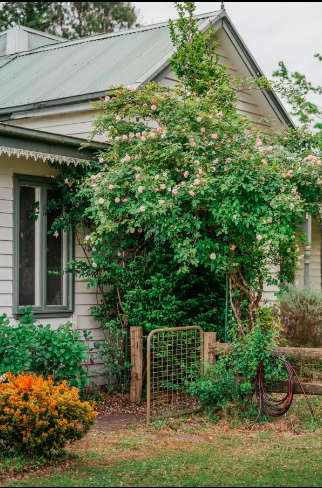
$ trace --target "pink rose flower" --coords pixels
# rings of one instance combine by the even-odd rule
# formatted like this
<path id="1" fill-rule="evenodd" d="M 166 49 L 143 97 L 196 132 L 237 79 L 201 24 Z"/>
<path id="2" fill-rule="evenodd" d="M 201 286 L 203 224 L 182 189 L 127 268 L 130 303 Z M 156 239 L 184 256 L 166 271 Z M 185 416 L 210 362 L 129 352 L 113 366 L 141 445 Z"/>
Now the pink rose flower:
<path id="1" fill-rule="evenodd" d="M 188 178 L 189 174 L 189 171 L 185 171 L 184 173 L 184 177 L 187 178 Z"/>
<path id="2" fill-rule="evenodd" d="M 131 159 L 131 157 L 127 154 L 124 158 L 125 161 L 129 162 Z"/>
<path id="3" fill-rule="evenodd" d="M 141 139 L 144 143 L 146 141 L 146 137 L 144 136 L 142 136 Z"/>
<path id="4" fill-rule="evenodd" d="M 155 111 L 157 109 L 156 105 L 152 105 L 151 108 L 151 110 Z"/>
<path id="5" fill-rule="evenodd" d="M 206 130 L 203 126 L 201 129 L 202 134 L 203 133 L 205 133 L 205 129 Z"/>
<path id="6" fill-rule="evenodd" d="M 139 131 L 137 134 L 136 132 L 136 136 L 138 139 L 141 135 Z"/>
<path id="7" fill-rule="evenodd" d="M 85 240 L 89 240 L 90 238 L 89 234 L 88 236 L 87 234 L 85 237 Z"/>
<path id="8" fill-rule="evenodd" d="M 143 192 L 144 188 L 141 186 L 138 187 L 138 192 L 141 193 Z"/>
<path id="9" fill-rule="evenodd" d="M 140 209 L 141 212 L 145 212 L 146 208 L 145 206 L 141 206 Z"/>
<path id="10" fill-rule="evenodd" d="M 203 172 L 203 171 L 200 167 L 199 172 L 200 176 Z"/>
<path id="11" fill-rule="evenodd" d="M 93 262 L 92 265 L 95 269 L 97 266 L 98 266 L 96 262 Z"/>
<path id="12" fill-rule="evenodd" d="M 118 197 L 115 198 L 115 203 L 119 203 L 120 202 L 120 198 Z"/>
<path id="13" fill-rule="evenodd" d="M 114 187 L 114 185 L 110 184 L 109 187 L 109 188 L 111 191 Z"/>
<path id="14" fill-rule="evenodd" d="M 194 185 L 198 185 L 200 182 L 200 181 L 198 178 L 194 180 Z"/>
<path id="15" fill-rule="evenodd" d="M 119 122 L 121 121 L 121 117 L 119 116 L 120 115 L 116 116 L 116 121 Z"/>
<path id="16" fill-rule="evenodd" d="M 132 131 L 129 135 L 129 138 L 131 138 L 135 137 L 135 135 Z"/>
<path id="17" fill-rule="evenodd" d="M 218 112 L 217 115 L 217 117 L 221 119 L 222 117 L 223 119 L 223 115 L 222 112 Z"/>
<path id="18" fill-rule="evenodd" d="M 228 172 L 228 169 L 226 168 L 223 169 L 225 170 L 223 171 Z"/>
<path id="19" fill-rule="evenodd" d="M 108 103 L 110 101 L 110 97 L 106 96 L 108 97 L 105 97 L 105 103 Z"/>
<path id="20" fill-rule="evenodd" d="M 99 204 L 103 204 L 105 202 L 104 198 L 100 198 L 99 200 Z"/>
<path id="21" fill-rule="evenodd" d="M 128 138 L 128 136 L 124 134 L 123 136 L 122 134 L 122 138 L 123 140 L 127 140 Z"/>
<path id="22" fill-rule="evenodd" d="M 312 155 L 310 155 L 306 158 L 309 160 L 313 160 L 314 158 L 314 156 Z"/>
<path id="23" fill-rule="evenodd" d="M 178 191 L 175 187 L 172 191 L 173 194 L 176 195 L 178 194 Z"/>
<path id="24" fill-rule="evenodd" d="M 104 161 L 103 157 L 102 159 L 101 157 L 99 160 L 100 163 L 103 163 Z"/>
<path id="25" fill-rule="evenodd" d="M 317 184 L 321 185 L 322 183 L 322 181 L 319 177 L 317 180 Z"/>
<path id="26" fill-rule="evenodd" d="M 201 122 L 202 121 L 202 117 L 198 116 L 200 117 L 197 117 L 197 122 Z"/>
<path id="27" fill-rule="evenodd" d="M 164 204 L 165 202 L 165 200 L 161 199 L 160 201 L 159 199 L 159 204 Z"/>
<path id="28" fill-rule="evenodd" d="M 216 258 L 216 254 L 214 253 L 213 253 L 210 255 L 210 259 L 213 260 L 217 259 Z"/>
<path id="29" fill-rule="evenodd" d="M 155 177 L 155 180 L 157 180 L 159 179 L 159 175 L 155 175 L 154 179 Z"/>
<path id="30" fill-rule="evenodd" d="M 212 167 L 211 169 L 214 173 L 216 171 L 216 167 Z"/>
<path id="31" fill-rule="evenodd" d="M 262 145 L 262 143 L 261 139 L 257 138 L 259 139 L 256 139 L 256 144 L 258 147 Z"/>
<path id="32" fill-rule="evenodd" d="M 153 132 L 150 133 L 150 138 L 155 138 L 156 134 Z"/>
<path id="33" fill-rule="evenodd" d="M 192 196 L 196 195 L 195 194 L 195 192 L 191 190 L 190 189 L 189 194 Z"/>
<path id="34" fill-rule="evenodd" d="M 259 241 L 263 239 L 262 235 L 257 235 L 256 237 L 258 241 L 259 239 Z"/>
<path id="35" fill-rule="evenodd" d="M 127 202 L 129 200 L 125 198 L 124 200 L 123 198 L 123 202 Z"/>
<path id="36" fill-rule="evenodd" d="M 218 138 L 218 135 L 217 134 L 213 134 L 210 136 L 214 139 Z"/>
<path id="37" fill-rule="evenodd" d="M 160 187 L 162 190 L 166 189 L 166 185 L 165 184 L 161 184 Z"/>

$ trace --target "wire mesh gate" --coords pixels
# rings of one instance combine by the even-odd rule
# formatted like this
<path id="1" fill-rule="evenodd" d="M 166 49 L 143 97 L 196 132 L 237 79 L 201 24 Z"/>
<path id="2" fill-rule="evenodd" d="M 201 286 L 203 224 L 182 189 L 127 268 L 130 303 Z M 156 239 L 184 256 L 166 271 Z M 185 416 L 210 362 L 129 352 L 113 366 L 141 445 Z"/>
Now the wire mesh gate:
<path id="1" fill-rule="evenodd" d="M 190 326 L 188 327 L 182 327 L 162 329 L 156 329 L 149 334 L 147 341 L 147 422 L 149 423 L 152 417 L 163 417 L 187 413 L 198 406 L 195 399 L 190 396 L 186 391 L 187 384 L 201 376 L 203 370 L 204 348 L 204 333 L 200 326 Z"/>

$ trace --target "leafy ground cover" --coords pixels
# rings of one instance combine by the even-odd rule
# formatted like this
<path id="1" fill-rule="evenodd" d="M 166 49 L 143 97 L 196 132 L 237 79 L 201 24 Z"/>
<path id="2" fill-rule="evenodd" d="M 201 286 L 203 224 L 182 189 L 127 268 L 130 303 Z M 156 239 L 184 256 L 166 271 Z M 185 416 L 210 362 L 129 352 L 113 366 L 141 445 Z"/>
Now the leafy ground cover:
<path id="1" fill-rule="evenodd" d="M 1 482 L 1 486 L 52 486 L 65 487 L 98 486 L 102 487 L 123 486 L 137 487 L 150 486 L 158 487 L 167 486 L 322 486 L 322 471 L 321 428 L 311 423 L 309 415 L 302 399 L 297 399 L 291 414 L 276 422 L 264 422 L 251 431 L 244 430 L 236 421 L 224 420 L 215 424 L 204 416 L 156 422 L 152 426 L 140 425 L 132 429 L 104 434 L 94 429 L 85 439 L 68 448 L 66 457 L 58 468 L 58 463 L 45 467 L 33 467 L 33 472 L 9 476 Z M 316 397 L 313 401 L 317 414 L 322 400 Z M 5 470 L 2 462 L 0 473 L 4 475 Z"/>

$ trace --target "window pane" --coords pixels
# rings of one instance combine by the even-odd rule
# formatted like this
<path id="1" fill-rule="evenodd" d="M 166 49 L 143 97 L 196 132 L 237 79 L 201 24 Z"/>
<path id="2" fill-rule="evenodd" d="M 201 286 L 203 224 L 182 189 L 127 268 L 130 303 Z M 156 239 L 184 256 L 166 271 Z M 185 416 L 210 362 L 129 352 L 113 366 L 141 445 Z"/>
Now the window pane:
<path id="1" fill-rule="evenodd" d="M 47 271 L 56 271 L 60 272 L 64 268 L 63 249 L 63 234 L 60 230 L 55 235 L 47 235 Z M 63 275 L 47 275 L 47 290 L 46 305 L 64 305 L 63 292 Z M 62 213 L 61 209 L 57 209 L 47 215 L 47 232 L 50 230 L 54 220 Z M 54 198 L 52 190 L 47 190 L 47 197 L 48 201 Z"/>
<path id="2" fill-rule="evenodd" d="M 36 201 L 36 187 L 20 186 L 20 211 L 19 234 L 19 306 L 36 305 L 36 269 L 35 265 L 36 249 L 36 220 L 30 216 L 30 213 L 34 211 L 33 205 Z"/>

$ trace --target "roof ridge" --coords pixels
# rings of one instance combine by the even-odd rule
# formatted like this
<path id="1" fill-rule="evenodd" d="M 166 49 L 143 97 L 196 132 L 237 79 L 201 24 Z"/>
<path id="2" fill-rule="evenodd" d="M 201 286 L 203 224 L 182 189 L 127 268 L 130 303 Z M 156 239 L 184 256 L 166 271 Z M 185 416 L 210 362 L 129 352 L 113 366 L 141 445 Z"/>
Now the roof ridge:
<path id="1" fill-rule="evenodd" d="M 78 39 L 70 40 L 64 40 L 56 44 L 50 44 L 46 46 L 41 46 L 32 50 L 20 52 L 19 55 L 23 55 L 23 56 L 37 53 L 38 52 L 61 48 L 67 46 L 81 44 L 86 42 L 90 42 L 103 39 L 125 35 L 128 35 L 134 33 L 146 31 L 154 29 L 166 27 L 169 25 L 168 21 L 160 23 L 152 24 L 145 26 L 128 29 L 110 33 L 96 34 Z M 207 17 L 216 16 L 222 11 L 219 10 L 193 16 L 197 19 L 202 19 Z M 8 56 L 8 55 L 0 56 L 2 58 Z M 179 19 L 174 19 L 174 22 L 178 20 Z"/>

